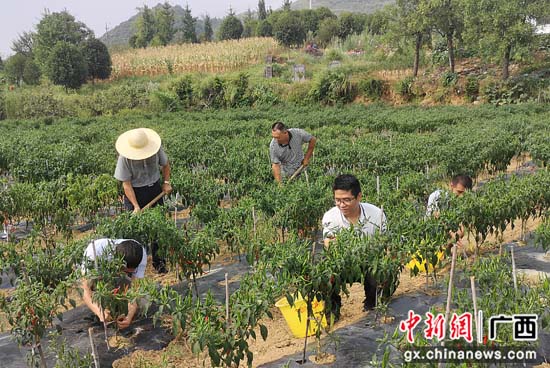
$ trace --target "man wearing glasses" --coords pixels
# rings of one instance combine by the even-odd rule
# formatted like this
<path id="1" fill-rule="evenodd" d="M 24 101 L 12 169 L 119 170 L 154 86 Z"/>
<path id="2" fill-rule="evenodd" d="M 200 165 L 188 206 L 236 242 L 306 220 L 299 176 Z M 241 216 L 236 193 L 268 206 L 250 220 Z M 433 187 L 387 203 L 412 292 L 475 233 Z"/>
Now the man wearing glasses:
<path id="1" fill-rule="evenodd" d="M 323 229 L 323 236 L 325 247 L 329 247 L 331 241 L 335 239 L 337 233 L 342 229 L 346 229 L 353 228 L 360 234 L 367 236 L 373 235 L 377 231 L 385 231 L 386 223 L 386 217 L 382 210 L 376 206 L 365 202 L 361 202 L 362 196 L 360 184 L 356 176 L 345 174 L 337 177 L 334 182 L 333 187 L 333 193 L 336 206 L 332 208 L 324 214 L 322 221 Z M 376 304 L 376 292 L 377 284 L 366 266 L 364 286 L 365 295 L 364 306 L 365 311 L 373 309 Z M 339 318 L 341 303 L 341 297 L 337 293 L 331 296 L 332 302 L 332 309 L 335 319 Z"/>
<path id="2" fill-rule="evenodd" d="M 122 270 L 127 275 L 119 279 L 119 287 L 124 287 L 130 285 L 137 279 L 144 278 L 147 261 L 147 255 L 145 249 L 139 242 L 129 239 L 110 239 L 104 238 L 95 240 L 88 244 L 84 254 L 84 261 L 82 267 L 82 274 L 81 285 L 83 292 L 83 300 L 90 310 L 96 315 L 100 322 L 107 322 L 113 317 L 108 310 L 103 311 L 99 305 L 93 301 L 94 288 L 94 282 L 86 277 L 89 269 L 95 266 L 95 260 L 104 259 L 109 261 L 118 256 L 122 258 L 125 264 Z M 121 329 L 128 327 L 132 322 L 137 312 L 138 308 L 137 303 L 128 303 L 128 314 L 120 316 L 115 316 L 118 327 Z"/>
<path id="3" fill-rule="evenodd" d="M 278 183 L 282 183 L 282 177 L 290 177 L 302 166 L 307 167 L 313 153 L 316 142 L 316 138 L 309 133 L 302 129 L 292 128 L 287 128 L 283 122 L 277 122 L 272 125 L 272 140 L 270 144 L 270 157 L 272 165 L 272 169 L 274 178 Z M 302 143 L 308 143 L 308 147 L 304 157 L 302 149 Z"/>

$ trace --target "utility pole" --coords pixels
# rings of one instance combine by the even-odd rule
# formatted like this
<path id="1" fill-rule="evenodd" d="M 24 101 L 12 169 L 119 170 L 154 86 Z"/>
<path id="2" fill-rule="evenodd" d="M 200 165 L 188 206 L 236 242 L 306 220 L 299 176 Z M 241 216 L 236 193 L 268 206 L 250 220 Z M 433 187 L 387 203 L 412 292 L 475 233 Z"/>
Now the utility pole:
<path id="1" fill-rule="evenodd" d="M 312 7 L 312 0 L 309 0 L 309 8 L 311 11 Z"/>

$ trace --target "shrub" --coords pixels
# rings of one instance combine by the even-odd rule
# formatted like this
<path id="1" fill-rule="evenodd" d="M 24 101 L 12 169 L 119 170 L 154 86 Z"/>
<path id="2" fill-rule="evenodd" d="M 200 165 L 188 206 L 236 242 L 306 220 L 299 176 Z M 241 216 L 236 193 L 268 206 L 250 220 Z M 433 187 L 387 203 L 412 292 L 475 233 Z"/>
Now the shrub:
<path id="1" fill-rule="evenodd" d="M 448 87 L 456 85 L 456 84 L 458 80 L 458 74 L 453 72 L 447 71 L 442 75 L 441 80 L 441 82 L 443 87 Z"/>
<path id="2" fill-rule="evenodd" d="M 467 78 L 465 88 L 465 92 L 466 96 L 470 102 L 472 102 L 476 100 L 479 94 L 479 87 L 480 89 L 478 77 L 471 76 Z"/>
<path id="3" fill-rule="evenodd" d="M 413 87 L 414 81 L 414 77 L 410 76 L 409 76 L 400 81 L 398 81 L 395 85 L 395 87 L 396 93 L 403 97 L 405 100 L 409 100 L 413 97 L 414 97 Z"/>
<path id="4" fill-rule="evenodd" d="M 14 94 L 6 95 L 5 110 L 6 117 L 11 119 L 15 118 L 28 119 L 50 116 L 55 117 L 62 117 L 69 116 L 70 113 L 61 101 L 55 97 L 52 91 L 46 90 L 27 90 Z"/>
<path id="5" fill-rule="evenodd" d="M 156 91 L 152 94 L 151 101 L 151 108 L 156 111 L 165 112 L 173 112 L 177 110 L 179 105 L 178 96 L 174 93 L 162 91 Z"/>
<path id="6" fill-rule="evenodd" d="M 374 79 L 370 78 L 368 79 L 364 79 L 359 81 L 358 86 L 358 92 L 371 99 L 376 100 L 381 98 L 384 93 L 386 88 L 385 84 L 383 80 Z"/>
<path id="7" fill-rule="evenodd" d="M 312 87 L 311 88 L 312 83 L 309 81 L 305 81 L 303 82 L 295 83 L 290 85 L 286 96 L 286 100 L 290 103 L 298 105 L 304 105 L 308 104 L 311 100 L 309 93 Z"/>
<path id="8" fill-rule="evenodd" d="M 264 83 L 260 83 L 253 86 L 250 93 L 253 105 L 256 106 L 271 106 L 279 104 L 281 100 L 280 96 L 275 92 L 272 86 Z"/>
<path id="9" fill-rule="evenodd" d="M 220 108 L 224 107 L 225 103 L 225 86 L 226 82 L 218 76 L 214 76 L 206 79 L 201 82 L 198 87 L 198 93 L 201 104 L 205 107 L 209 108 Z"/>
<path id="10" fill-rule="evenodd" d="M 190 75 L 185 75 L 175 81 L 172 85 L 172 89 L 177 96 L 182 106 L 187 109 L 191 107 L 193 102 L 193 81 Z"/>
<path id="11" fill-rule="evenodd" d="M 355 92 L 349 79 L 347 74 L 341 70 L 328 70 L 317 77 L 313 82 L 313 84 L 309 94 L 312 100 L 331 105 L 346 103 L 352 101 L 355 96 Z"/>
<path id="12" fill-rule="evenodd" d="M 231 107 L 236 107 L 251 106 L 251 99 L 249 93 L 249 76 L 245 73 L 240 73 L 237 78 L 226 83 L 224 95 L 226 102 L 226 106 Z"/>
<path id="13" fill-rule="evenodd" d="M 340 50 L 332 48 L 333 49 L 329 49 L 326 54 L 326 59 L 332 61 L 342 61 L 344 56 Z"/>

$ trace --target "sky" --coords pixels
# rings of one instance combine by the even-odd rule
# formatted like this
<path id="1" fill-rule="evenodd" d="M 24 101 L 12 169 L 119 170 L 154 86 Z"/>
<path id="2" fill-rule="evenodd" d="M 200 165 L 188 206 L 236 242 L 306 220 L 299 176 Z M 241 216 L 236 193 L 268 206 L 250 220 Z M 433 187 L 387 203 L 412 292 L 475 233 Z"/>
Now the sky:
<path id="1" fill-rule="evenodd" d="M 94 31 L 97 38 L 101 37 L 107 29 L 113 28 L 137 13 L 136 8 L 146 5 L 152 7 L 159 3 L 163 4 L 164 0 L 25 0 L 2 0 L 0 10 L 0 55 L 4 61 L 12 52 L 11 47 L 12 43 L 21 33 L 35 30 L 35 26 L 41 19 L 45 9 L 54 12 L 66 10 L 75 17 L 77 21 L 81 21 Z M 222 17 L 226 15 L 230 5 L 237 14 L 249 9 L 256 10 L 258 0 L 169 0 L 170 5 L 179 5 L 183 7 L 188 4 L 194 17 L 199 17 L 207 13 L 212 17 Z M 265 0 L 266 6 L 275 9 L 282 5 L 283 0 Z"/>

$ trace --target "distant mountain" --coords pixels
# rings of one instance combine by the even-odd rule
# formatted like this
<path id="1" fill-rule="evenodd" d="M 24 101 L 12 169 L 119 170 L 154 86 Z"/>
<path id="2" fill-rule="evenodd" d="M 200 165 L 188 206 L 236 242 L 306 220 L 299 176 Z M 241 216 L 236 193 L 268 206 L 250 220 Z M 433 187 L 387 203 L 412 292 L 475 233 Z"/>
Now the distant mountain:
<path id="1" fill-rule="evenodd" d="M 332 11 L 337 14 L 344 12 L 349 12 L 372 13 L 382 8 L 387 5 L 396 3 L 396 0 L 311 0 L 312 8 L 325 7 L 329 8 Z M 292 10 L 309 9 L 310 0 L 297 0 L 291 3 Z"/>
<path id="2" fill-rule="evenodd" d="M 138 13 L 129 19 L 121 23 L 110 30 L 100 37 L 100 39 L 108 48 L 123 48 L 128 47 L 130 37 L 136 32 L 135 24 L 140 13 Z M 181 6 L 177 5 L 173 7 L 174 11 L 175 25 L 176 29 L 182 26 L 181 20 L 185 11 Z M 202 18 L 197 19 L 196 28 L 197 36 L 199 36 L 203 33 L 204 27 Z M 221 23 L 221 19 L 215 18 L 211 18 L 211 22 L 214 32 L 215 32 Z M 155 9 L 161 5 L 160 3 L 152 8 Z"/>

